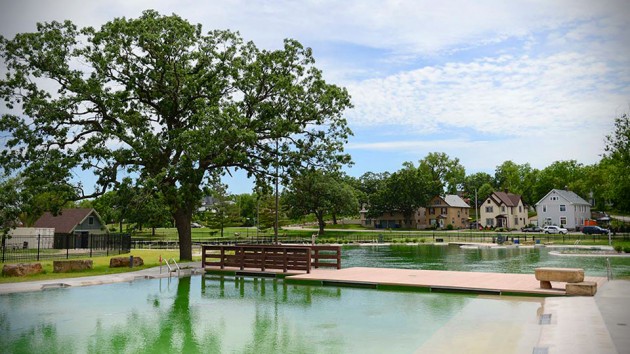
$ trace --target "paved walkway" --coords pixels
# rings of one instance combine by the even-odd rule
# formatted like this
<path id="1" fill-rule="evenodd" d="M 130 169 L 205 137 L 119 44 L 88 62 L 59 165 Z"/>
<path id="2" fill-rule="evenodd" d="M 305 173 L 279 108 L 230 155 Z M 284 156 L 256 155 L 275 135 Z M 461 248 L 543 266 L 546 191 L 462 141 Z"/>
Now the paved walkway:
<path id="1" fill-rule="evenodd" d="M 51 288 L 66 287 L 88 286 L 105 284 L 123 282 L 130 282 L 142 278 L 146 278 L 169 277 L 169 272 L 166 266 L 150 268 L 137 271 L 123 273 L 93 276 L 70 278 L 25 282 L 0 284 L 0 294 L 23 292 L 38 291 Z M 200 268 L 200 262 L 186 263 L 180 265 L 181 269 L 180 274 L 185 275 L 189 275 L 196 272 L 203 272 Z M 178 275 L 174 271 L 171 275 Z"/>

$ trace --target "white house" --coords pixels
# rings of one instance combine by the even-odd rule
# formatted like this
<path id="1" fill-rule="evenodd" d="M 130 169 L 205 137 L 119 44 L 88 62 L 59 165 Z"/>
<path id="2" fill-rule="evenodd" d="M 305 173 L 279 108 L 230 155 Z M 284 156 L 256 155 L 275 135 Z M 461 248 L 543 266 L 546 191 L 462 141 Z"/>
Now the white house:
<path id="1" fill-rule="evenodd" d="M 482 226 L 491 227 L 502 227 L 512 229 L 522 228 L 528 224 L 528 213 L 520 195 L 507 192 L 493 192 L 480 206 L 480 215 L 479 220 Z"/>
<path id="2" fill-rule="evenodd" d="M 572 191 L 557 189 L 553 189 L 536 204 L 536 209 L 538 217 L 538 222 L 540 226 L 549 225 L 556 225 L 564 227 L 568 229 L 576 229 L 583 226 L 586 220 L 591 219 L 591 205 L 585 200 Z"/>

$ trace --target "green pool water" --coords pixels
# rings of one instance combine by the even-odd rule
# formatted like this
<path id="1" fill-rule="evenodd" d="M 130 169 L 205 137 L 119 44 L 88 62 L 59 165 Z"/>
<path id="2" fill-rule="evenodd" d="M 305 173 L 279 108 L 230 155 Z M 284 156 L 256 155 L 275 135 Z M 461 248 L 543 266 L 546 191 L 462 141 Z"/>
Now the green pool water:
<path id="1" fill-rule="evenodd" d="M 559 256 L 550 254 L 551 250 L 557 252 L 563 249 L 546 247 L 492 248 L 468 249 L 455 245 L 397 245 L 364 246 L 344 246 L 342 253 L 342 267 L 371 267 L 436 270 L 533 274 L 536 267 L 546 267 L 583 268 L 587 276 L 607 276 L 606 257 L 574 256 Z M 614 277 L 630 277 L 630 257 L 609 257 Z"/>
<path id="2" fill-rule="evenodd" d="M 501 323 L 505 326 L 536 322 L 542 300 L 496 300 L 499 298 L 468 295 L 381 291 L 365 289 L 287 285 L 281 280 L 257 278 L 205 276 L 140 280 L 134 282 L 75 288 L 57 289 L 0 296 L 0 347 L 2 353 L 413 353 L 430 343 L 433 336 L 452 323 L 471 323 L 469 334 L 479 324 Z M 526 348 L 532 348 L 536 344 L 527 339 Z"/>

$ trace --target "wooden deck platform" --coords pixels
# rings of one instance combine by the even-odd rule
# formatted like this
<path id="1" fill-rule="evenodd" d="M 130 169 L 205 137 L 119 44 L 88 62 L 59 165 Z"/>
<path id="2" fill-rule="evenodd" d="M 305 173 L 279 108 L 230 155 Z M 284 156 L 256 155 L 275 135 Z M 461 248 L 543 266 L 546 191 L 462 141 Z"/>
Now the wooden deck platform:
<path id="1" fill-rule="evenodd" d="M 552 289 L 542 289 L 534 274 L 520 274 L 421 270 L 382 268 L 355 267 L 337 270 L 331 269 L 313 269 L 310 274 L 292 272 L 284 275 L 285 282 L 299 284 L 314 284 L 328 286 L 345 286 L 370 288 L 386 290 L 390 289 L 433 292 L 458 292 L 503 295 L 532 296 L 566 296 L 565 288 L 566 283 L 552 282 Z M 256 276 L 274 276 L 275 272 L 262 272 L 253 270 L 223 269 L 229 273 Z M 608 280 L 603 277 L 585 277 L 585 280 L 597 282 L 599 288 Z M 206 267 L 206 271 L 219 272 L 222 270 Z"/>

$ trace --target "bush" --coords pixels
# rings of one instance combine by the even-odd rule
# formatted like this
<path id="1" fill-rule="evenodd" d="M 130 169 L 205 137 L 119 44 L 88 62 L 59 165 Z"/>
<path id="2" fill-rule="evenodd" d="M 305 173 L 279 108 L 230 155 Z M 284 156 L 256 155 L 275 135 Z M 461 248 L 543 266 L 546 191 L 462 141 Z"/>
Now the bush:
<path id="1" fill-rule="evenodd" d="M 419 240 L 419 243 L 425 243 L 426 241 L 426 239 L 422 238 Z"/>
<path id="2" fill-rule="evenodd" d="M 621 245 L 615 245 L 614 248 L 615 251 L 618 252 L 622 252 L 623 248 Z"/>
<path id="3" fill-rule="evenodd" d="M 452 224 L 448 224 L 446 227 L 447 230 L 453 230 L 454 228 Z"/>
<path id="4" fill-rule="evenodd" d="M 630 253 L 630 246 L 627 246 L 623 247 L 623 252 L 626 253 Z"/>

